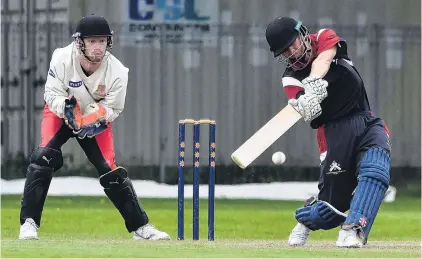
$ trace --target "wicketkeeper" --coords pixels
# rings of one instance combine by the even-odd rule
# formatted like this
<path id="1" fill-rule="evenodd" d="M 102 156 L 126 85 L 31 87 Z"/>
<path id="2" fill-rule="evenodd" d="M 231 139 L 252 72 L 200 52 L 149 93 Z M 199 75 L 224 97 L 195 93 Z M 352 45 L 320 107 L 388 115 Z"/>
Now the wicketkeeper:
<path id="1" fill-rule="evenodd" d="M 159 240 L 170 239 L 168 234 L 160 231 L 150 224 L 147 214 L 138 202 L 137 196 L 125 168 L 116 165 L 113 140 L 112 123 L 124 109 L 129 69 L 110 53 L 113 42 L 113 35 L 108 23 L 103 17 L 91 15 L 83 18 L 79 21 L 73 36 L 74 41 L 64 48 L 57 48 L 53 53 L 47 78 L 44 95 L 45 105 L 42 117 L 41 130 L 41 144 L 31 154 L 21 205 L 19 239 L 38 239 L 37 232 L 41 224 L 41 218 L 44 204 L 53 174 L 62 167 L 63 163 L 61 148 L 71 137 L 76 139 L 89 160 L 97 169 L 100 183 L 104 188 L 104 192 L 120 213 L 124 220 L 128 232 L 133 232 L 135 240 Z"/>

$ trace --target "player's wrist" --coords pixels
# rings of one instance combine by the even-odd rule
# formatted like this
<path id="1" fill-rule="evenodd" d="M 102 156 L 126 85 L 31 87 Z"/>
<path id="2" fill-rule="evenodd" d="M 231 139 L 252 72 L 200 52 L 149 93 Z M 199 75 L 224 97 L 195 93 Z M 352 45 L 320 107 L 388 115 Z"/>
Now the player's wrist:
<path id="1" fill-rule="evenodd" d="M 312 74 L 312 73 L 306 78 L 304 79 L 312 79 L 312 82 L 314 80 L 321 79 L 321 76 L 320 76 L 316 74 Z"/>

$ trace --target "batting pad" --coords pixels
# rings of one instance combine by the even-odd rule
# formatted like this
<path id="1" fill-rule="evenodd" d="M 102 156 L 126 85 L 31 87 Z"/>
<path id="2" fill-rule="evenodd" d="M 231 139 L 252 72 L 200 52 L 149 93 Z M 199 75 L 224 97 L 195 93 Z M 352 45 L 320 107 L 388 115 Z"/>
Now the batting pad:
<path id="1" fill-rule="evenodd" d="M 389 185 L 391 160 L 389 152 L 382 148 L 377 147 L 367 151 L 362 161 L 358 178 L 358 183 L 351 205 L 350 212 L 344 224 L 343 228 L 359 228 L 363 230 L 365 238 L 367 238 L 371 228 L 385 195 L 387 189 Z"/>

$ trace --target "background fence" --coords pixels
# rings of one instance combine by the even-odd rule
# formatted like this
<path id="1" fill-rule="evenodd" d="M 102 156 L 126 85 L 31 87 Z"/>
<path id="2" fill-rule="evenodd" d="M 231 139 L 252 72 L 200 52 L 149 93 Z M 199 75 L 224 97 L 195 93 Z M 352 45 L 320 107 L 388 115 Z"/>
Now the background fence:
<path id="1" fill-rule="evenodd" d="M 203 28 L 213 33 L 184 33 L 184 41 L 176 43 L 165 39 L 161 29 L 158 39 L 144 42 L 138 45 L 131 44 L 137 36 L 129 36 L 126 32 L 130 25 L 122 22 L 110 22 L 115 34 L 112 53 L 130 68 L 128 90 L 125 110 L 114 125 L 117 163 L 128 166 L 160 167 L 162 177 L 167 167 L 175 166 L 177 162 L 177 123 L 180 118 L 211 118 L 217 121 L 217 166 L 233 166 L 229 156 L 232 152 L 285 105 L 287 100 L 281 85 L 281 77 L 284 67 L 273 59 L 264 38 L 266 24 L 261 15 L 257 22 L 243 21 L 228 23 L 222 19 Z M 386 121 L 391 133 L 394 167 L 420 167 L 421 127 L 421 89 L 420 82 L 421 60 L 421 29 L 419 24 L 400 24 L 386 25 L 381 23 L 349 24 L 343 22 L 338 24 L 327 21 L 328 25 L 347 41 L 349 54 L 364 79 L 373 111 Z M 2 64 L 1 71 L 2 105 L 2 165 L 18 154 L 25 158 L 39 142 L 39 134 L 44 85 L 52 52 L 55 48 L 64 46 L 70 43 L 75 23 L 70 21 L 37 20 L 16 12 L 15 15 L 2 16 Z M 316 167 L 319 163 L 315 133 L 308 125 L 301 121 L 262 155 L 253 165 L 264 166 L 271 164 L 271 154 L 279 149 L 287 154 L 286 167 Z M 76 142 L 71 140 L 62 149 L 68 169 L 87 165 L 88 161 Z M 306 24 L 313 33 L 323 27 L 325 21 Z M 206 163 L 206 144 L 200 149 L 204 155 L 200 162 Z M 203 143 L 207 143 L 207 132 L 205 127 L 201 136 Z M 222 0 L 219 6 L 232 5 Z M 187 137 L 187 146 L 191 146 L 191 137 Z M 3 15 L 7 13 L 3 4 Z"/>

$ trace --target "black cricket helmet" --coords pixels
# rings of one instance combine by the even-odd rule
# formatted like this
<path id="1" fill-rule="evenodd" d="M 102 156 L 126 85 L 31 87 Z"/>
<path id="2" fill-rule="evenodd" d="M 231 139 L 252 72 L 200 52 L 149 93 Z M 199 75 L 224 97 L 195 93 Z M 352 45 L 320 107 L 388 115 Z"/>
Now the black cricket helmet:
<path id="1" fill-rule="evenodd" d="M 109 52 L 112 47 L 113 41 L 113 31 L 111 31 L 110 27 L 106 19 L 102 16 L 97 16 L 92 14 L 88 16 L 83 17 L 77 24 L 75 32 L 72 36 L 75 40 L 79 49 L 84 53 L 85 48 L 84 43 L 82 39 L 86 37 L 97 36 L 107 36 L 107 49 Z"/>
<path id="2" fill-rule="evenodd" d="M 307 66 L 312 51 L 310 38 L 308 29 L 301 22 L 289 17 L 278 17 L 271 22 L 267 27 L 266 32 L 266 39 L 270 47 L 270 51 L 273 53 L 274 57 L 283 63 L 285 63 L 289 66 L 296 67 L 296 69 L 301 69 L 303 65 Z M 303 49 L 303 53 L 299 57 L 295 57 L 295 53 L 294 53 L 288 57 L 285 57 L 281 54 L 284 52 L 293 44 L 298 37 L 301 41 L 301 49 Z"/>

